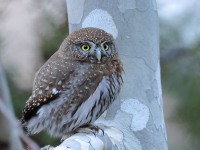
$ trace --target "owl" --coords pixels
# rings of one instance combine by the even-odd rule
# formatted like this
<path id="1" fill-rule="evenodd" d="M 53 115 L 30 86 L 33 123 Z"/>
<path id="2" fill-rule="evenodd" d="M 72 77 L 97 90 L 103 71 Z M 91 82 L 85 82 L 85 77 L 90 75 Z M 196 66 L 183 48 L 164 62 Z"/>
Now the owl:
<path id="1" fill-rule="evenodd" d="M 104 111 L 108 109 L 108 108 L 117 97 L 120 91 L 123 81 L 122 77 L 123 67 L 118 55 L 112 36 L 103 30 L 95 28 L 83 28 L 70 34 L 62 43 L 58 50 L 50 58 L 39 70 L 36 74 L 33 84 L 32 94 L 28 100 L 22 112 L 22 119 L 21 117 L 22 126 L 27 129 L 28 134 L 36 134 L 43 130 L 45 130 L 54 137 L 63 137 L 63 136 L 75 133 L 82 128 L 89 128 L 94 129 L 94 121 L 98 119 Z"/>

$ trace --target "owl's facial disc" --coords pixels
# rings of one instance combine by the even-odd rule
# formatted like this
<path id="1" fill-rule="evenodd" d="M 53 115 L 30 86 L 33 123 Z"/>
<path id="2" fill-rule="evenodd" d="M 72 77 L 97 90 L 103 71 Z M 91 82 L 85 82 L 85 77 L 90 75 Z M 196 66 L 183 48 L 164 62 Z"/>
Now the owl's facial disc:
<path id="1" fill-rule="evenodd" d="M 113 51 L 111 50 L 113 49 L 112 45 L 113 45 L 112 41 L 104 41 L 97 43 L 93 42 L 95 41 L 91 41 L 85 40 L 87 41 L 80 41 L 75 44 L 75 45 L 78 50 L 78 56 L 74 56 L 76 57 L 74 58 L 82 56 L 81 62 L 82 61 L 87 61 L 93 63 L 107 63 L 105 62 L 111 59 Z"/>

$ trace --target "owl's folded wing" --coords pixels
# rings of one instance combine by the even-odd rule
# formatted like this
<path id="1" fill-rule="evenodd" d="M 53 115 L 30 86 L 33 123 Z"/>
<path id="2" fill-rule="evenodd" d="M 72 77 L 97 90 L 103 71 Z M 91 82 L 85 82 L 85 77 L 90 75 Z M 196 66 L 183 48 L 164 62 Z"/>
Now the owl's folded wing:
<path id="1" fill-rule="evenodd" d="M 22 112 L 22 118 L 21 120 L 23 124 L 37 114 L 37 111 L 44 105 L 46 105 L 51 102 L 57 99 L 58 99 L 61 94 L 65 93 L 67 103 L 72 103 L 76 104 L 76 108 L 77 107 L 83 102 L 88 99 L 88 98 L 95 90 L 99 84 L 103 77 L 103 74 L 99 73 L 93 69 L 93 71 L 87 71 L 91 69 L 92 68 L 82 66 L 82 68 L 80 64 L 75 64 L 75 61 L 74 63 L 70 65 L 65 66 L 63 65 L 69 62 L 65 61 L 67 62 L 63 62 L 51 61 L 53 62 L 46 63 L 39 71 L 36 75 L 34 82 L 33 92 L 29 99 L 26 103 L 26 105 Z M 58 68 L 59 66 L 63 66 L 63 68 Z"/>

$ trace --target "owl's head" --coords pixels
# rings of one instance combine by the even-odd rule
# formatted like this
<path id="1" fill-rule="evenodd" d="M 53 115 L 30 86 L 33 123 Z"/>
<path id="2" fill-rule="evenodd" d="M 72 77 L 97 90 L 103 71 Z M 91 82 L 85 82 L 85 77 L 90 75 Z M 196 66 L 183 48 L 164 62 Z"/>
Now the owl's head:
<path id="1" fill-rule="evenodd" d="M 115 48 L 114 41 L 112 35 L 111 35 L 105 31 L 97 28 L 93 28 L 89 27 L 91 28 L 83 28 L 77 31 L 73 32 L 66 38 L 62 44 L 60 49 L 62 50 L 64 55 L 68 58 L 81 61 L 93 63 L 104 63 L 107 61 L 115 59 L 117 55 L 117 52 Z"/>

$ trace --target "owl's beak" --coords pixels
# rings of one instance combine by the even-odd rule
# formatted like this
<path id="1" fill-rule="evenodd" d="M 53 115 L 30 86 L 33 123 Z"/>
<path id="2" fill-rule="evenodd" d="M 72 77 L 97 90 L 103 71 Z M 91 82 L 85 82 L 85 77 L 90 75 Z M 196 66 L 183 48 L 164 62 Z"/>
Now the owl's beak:
<path id="1" fill-rule="evenodd" d="M 102 53 L 101 55 L 101 49 L 99 48 L 97 48 L 95 52 L 95 55 L 98 61 L 100 62 L 101 58 Z"/>

